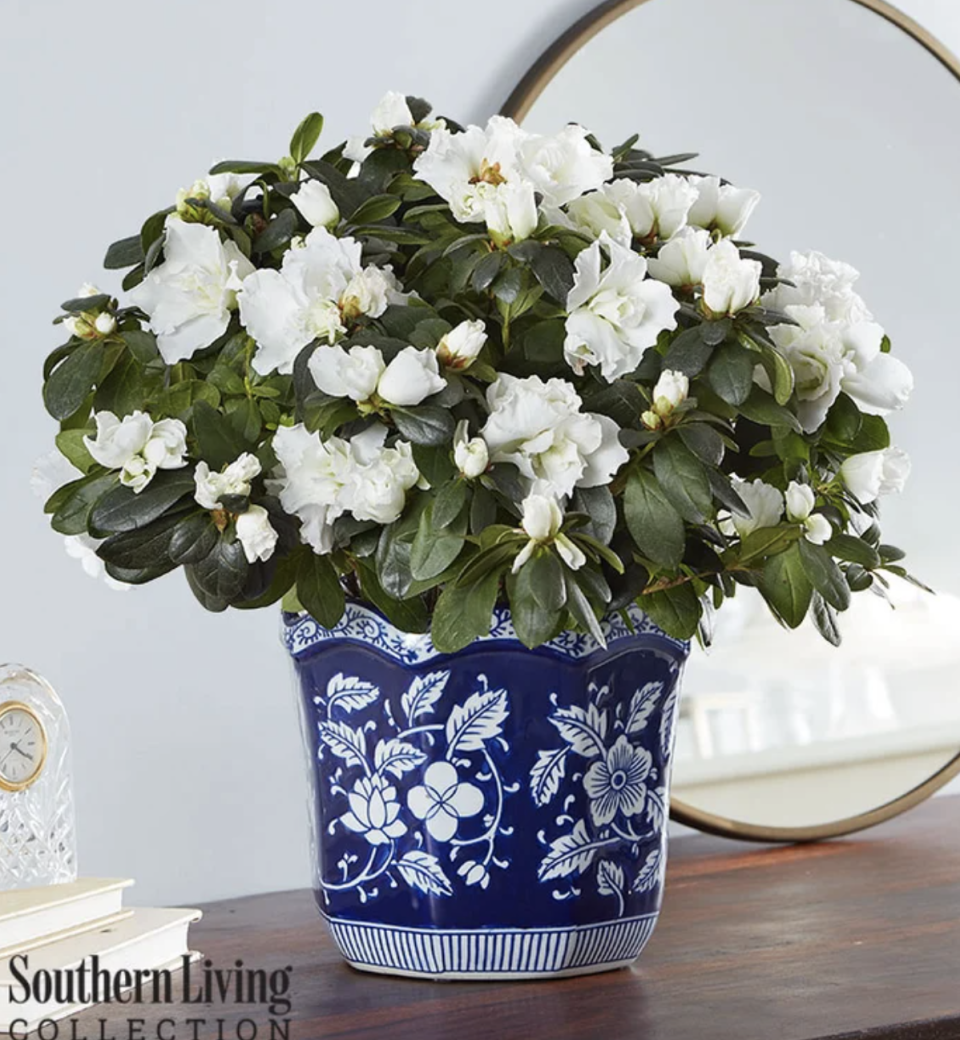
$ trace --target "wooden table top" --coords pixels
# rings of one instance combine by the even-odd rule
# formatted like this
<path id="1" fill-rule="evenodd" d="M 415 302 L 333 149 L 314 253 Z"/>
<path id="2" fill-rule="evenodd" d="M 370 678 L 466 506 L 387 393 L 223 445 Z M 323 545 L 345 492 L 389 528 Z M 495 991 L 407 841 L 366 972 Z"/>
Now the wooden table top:
<path id="1" fill-rule="evenodd" d="M 904 817 L 850 838 L 805 846 L 763 847 L 698 835 L 676 839 L 671 849 L 663 914 L 652 939 L 635 967 L 593 976 L 543 982 L 433 983 L 359 973 L 343 965 L 314 908 L 311 892 L 299 891 L 212 903 L 192 932 L 192 943 L 219 966 L 230 967 L 236 959 L 270 969 L 293 965 L 290 1036 L 312 1040 L 737 1040 L 819 1040 L 823 1038 L 958 1040 L 960 1025 L 960 798 L 944 797 L 928 803 Z M 216 1016 L 234 1024 L 248 1013 L 230 1006 L 213 1010 L 197 1037 L 217 1037 Z M 151 1025 L 164 1016 L 184 1018 L 182 1008 L 145 1008 L 136 1012 L 146 1018 L 145 1039 L 157 1036 Z M 77 1037 L 95 1038 L 100 1008 L 77 1018 Z M 223 1038 L 236 1037 L 234 1025 L 224 1025 Z M 261 1011 L 260 1038 L 270 1036 Z M 176 1039 L 194 1035 L 183 1026 Z"/>

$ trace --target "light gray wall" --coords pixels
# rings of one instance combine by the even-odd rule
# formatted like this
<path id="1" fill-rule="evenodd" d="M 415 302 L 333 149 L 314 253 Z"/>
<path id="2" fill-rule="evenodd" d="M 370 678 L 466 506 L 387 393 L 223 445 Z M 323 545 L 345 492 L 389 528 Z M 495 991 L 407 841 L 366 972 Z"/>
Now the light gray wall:
<path id="1" fill-rule="evenodd" d="M 327 114 L 327 144 L 364 127 L 370 107 L 390 88 L 421 94 L 461 121 L 482 119 L 496 109 L 526 66 L 554 36 L 592 5 L 584 0 L 489 0 L 481 6 L 448 0 L 292 2 L 277 8 L 246 0 L 167 0 L 163 3 L 4 1 L 0 37 L 0 228 L 0 337 L 3 365 L 0 381 L 0 527 L 4 556 L 0 600 L 0 660 L 20 660 L 50 677 L 72 713 L 79 808 L 80 862 L 83 874 L 136 876 L 139 901 L 187 902 L 308 884 L 302 765 L 290 679 L 274 613 L 205 615 L 179 576 L 121 595 L 87 579 L 46 527 L 27 485 L 33 460 L 51 447 L 54 428 L 40 404 L 40 364 L 58 338 L 49 324 L 58 303 L 87 279 L 113 290 L 117 283 L 98 269 L 103 250 L 203 172 L 213 157 L 279 157 L 298 118 L 314 107 Z M 960 51 L 960 12 L 952 0 L 909 0 L 909 10 Z"/>

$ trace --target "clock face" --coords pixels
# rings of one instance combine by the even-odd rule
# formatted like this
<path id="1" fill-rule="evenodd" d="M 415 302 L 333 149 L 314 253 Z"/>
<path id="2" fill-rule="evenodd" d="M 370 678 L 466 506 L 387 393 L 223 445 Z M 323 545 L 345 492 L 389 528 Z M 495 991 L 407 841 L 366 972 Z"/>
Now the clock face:
<path id="1" fill-rule="evenodd" d="M 21 790 L 31 785 L 39 776 L 43 768 L 47 747 L 46 733 L 39 718 L 28 706 L 15 703 L 0 706 L 0 788 L 15 791 Z"/>

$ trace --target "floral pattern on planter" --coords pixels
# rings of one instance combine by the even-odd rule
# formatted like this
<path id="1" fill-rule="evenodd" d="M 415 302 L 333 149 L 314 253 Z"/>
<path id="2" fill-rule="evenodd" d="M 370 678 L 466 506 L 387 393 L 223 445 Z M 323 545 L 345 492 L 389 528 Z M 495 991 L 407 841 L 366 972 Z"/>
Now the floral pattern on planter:
<path id="1" fill-rule="evenodd" d="M 537 835 L 547 850 L 539 864 L 538 877 L 542 883 L 593 876 L 597 892 L 617 899 L 619 917 L 624 914 L 626 893 L 650 891 L 660 880 L 665 865 L 660 839 L 668 812 L 666 765 L 670 754 L 677 693 L 675 685 L 661 706 L 665 685 L 659 680 L 639 686 L 628 703 L 622 699 L 610 705 L 609 687 L 589 684 L 589 706 L 558 706 L 556 695 L 550 695 L 555 709 L 548 718 L 564 743 L 557 747 L 539 751 L 530 779 L 530 792 L 537 806 L 546 806 L 562 795 L 564 810 L 554 821 L 563 832 L 549 840 L 545 829 Z M 629 849 L 640 865 L 636 875 L 628 879 L 622 866 L 608 855 L 618 849 Z M 587 811 L 577 819 L 566 811 L 569 806 L 584 803 L 570 790 L 581 787 L 586 796 Z M 553 887 L 556 899 L 575 898 L 583 891 L 573 883 Z M 659 706 L 658 727 L 649 724 Z M 574 761 L 569 779 L 566 775 L 568 760 Z M 665 764 L 662 770 L 654 766 L 655 758 Z"/>
<path id="2" fill-rule="evenodd" d="M 484 674 L 476 675 L 475 689 L 466 699 L 441 710 L 450 670 L 413 677 L 400 699 L 402 718 L 398 720 L 378 686 L 358 676 L 337 673 L 329 680 L 324 694 L 313 697 L 318 710 L 319 760 L 332 756 L 340 761 L 329 777 L 329 793 L 340 798 L 344 810 L 327 825 L 332 836 L 341 828 L 357 837 L 337 863 L 339 876 L 319 878 L 323 894 L 352 891 L 363 904 L 404 883 L 412 889 L 433 896 L 450 897 L 456 884 L 489 886 L 491 868 L 505 869 L 510 862 L 495 855 L 497 839 L 512 832 L 501 825 L 504 797 L 519 790 L 519 783 L 506 784 L 487 746 L 495 740 L 507 752 L 501 727 L 509 712 L 507 690 L 490 687 Z M 382 729 L 385 717 L 389 733 L 370 745 L 367 734 Z"/>

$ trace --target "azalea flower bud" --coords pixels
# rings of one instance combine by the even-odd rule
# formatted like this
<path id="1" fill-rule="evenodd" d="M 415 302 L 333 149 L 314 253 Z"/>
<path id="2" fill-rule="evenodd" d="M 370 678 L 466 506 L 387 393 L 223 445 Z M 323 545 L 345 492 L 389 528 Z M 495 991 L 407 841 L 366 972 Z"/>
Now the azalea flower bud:
<path id="1" fill-rule="evenodd" d="M 411 345 L 399 352 L 388 365 L 380 378 L 377 390 L 380 397 L 389 404 L 400 406 L 416 406 L 426 398 L 441 391 L 447 385 L 445 379 L 439 375 L 437 356 L 433 350 L 419 350 Z"/>
<path id="2" fill-rule="evenodd" d="M 662 419 L 657 413 L 651 410 L 647 410 L 642 413 L 641 420 L 646 428 L 653 430 L 659 429 L 662 425 Z"/>
<path id="3" fill-rule="evenodd" d="M 911 467 L 909 456 L 899 448 L 892 447 L 886 449 L 854 455 L 844 461 L 840 469 L 840 478 L 854 497 L 864 504 L 872 503 L 881 495 L 902 490 L 910 473 Z"/>
<path id="4" fill-rule="evenodd" d="M 298 211 L 312 226 L 333 227 L 340 221 L 340 213 L 326 184 L 316 179 L 310 179 L 303 182 L 296 193 L 291 196 L 291 200 Z"/>
<path id="5" fill-rule="evenodd" d="M 352 278 L 340 298 L 340 307 L 344 318 L 351 322 L 362 315 L 378 318 L 385 311 L 389 303 L 396 302 L 399 286 L 391 271 L 371 265 L 363 269 Z"/>
<path id="6" fill-rule="evenodd" d="M 467 320 L 459 324 L 443 336 L 437 347 L 437 354 L 442 364 L 449 368 L 462 370 L 468 368 L 480 353 L 487 340 L 484 322 L 480 320 Z"/>
<path id="7" fill-rule="evenodd" d="M 140 493 L 152 479 L 155 474 L 157 467 L 150 462 L 143 456 L 138 454 L 133 456 L 125 463 L 120 472 L 120 483 L 130 488 L 136 493 Z"/>
<path id="8" fill-rule="evenodd" d="M 454 461 L 462 476 L 468 479 L 473 479 L 485 472 L 489 465 L 489 451 L 485 441 L 480 437 L 468 438 L 468 420 L 462 420 L 457 427 L 454 439 Z"/>
<path id="9" fill-rule="evenodd" d="M 787 517 L 791 522 L 801 523 L 809 517 L 815 504 L 815 491 L 808 485 L 800 484 L 795 481 L 791 481 L 785 495 Z"/>
<path id="10" fill-rule="evenodd" d="M 723 239 L 710 249 L 704 268 L 702 279 L 704 304 L 713 315 L 731 315 L 753 304 L 760 295 L 760 281 L 762 266 L 759 261 L 743 259 L 737 247 L 727 239 Z"/>
<path id="11" fill-rule="evenodd" d="M 267 510 L 260 505 L 250 505 L 246 511 L 236 518 L 236 534 L 243 548 L 248 563 L 252 564 L 257 561 L 265 562 L 272 556 L 278 540 L 278 534 L 270 522 Z"/>
<path id="12" fill-rule="evenodd" d="M 95 284 L 89 283 L 83 283 L 75 294 L 76 298 L 86 298 L 101 295 L 101 291 Z"/>
<path id="13" fill-rule="evenodd" d="M 372 346 L 353 346 L 347 351 L 343 347 L 322 345 L 313 352 L 308 362 L 308 369 L 318 388 L 333 397 L 348 398 L 357 402 L 366 401 L 373 395 L 386 366 L 380 350 Z"/>
<path id="14" fill-rule="evenodd" d="M 96 316 L 94 324 L 95 329 L 100 335 L 104 336 L 112 334 L 117 329 L 117 324 L 115 316 L 107 312 L 102 312 Z"/>
<path id="15" fill-rule="evenodd" d="M 547 542 L 554 538 L 562 525 L 563 515 L 558 504 L 554 498 L 532 493 L 522 502 L 522 515 L 521 526 L 524 531 L 534 542 Z"/>
<path id="16" fill-rule="evenodd" d="M 754 190 L 738 188 L 730 184 L 721 184 L 720 178 L 715 176 L 691 176 L 688 181 L 698 191 L 698 196 L 688 214 L 688 223 L 703 228 L 717 228 L 723 235 L 738 236 L 760 200 L 760 194 Z"/>
<path id="17" fill-rule="evenodd" d="M 683 373 L 669 369 L 662 372 L 653 391 L 654 411 L 662 418 L 670 415 L 679 404 L 686 400 L 689 390 L 689 378 Z"/>

